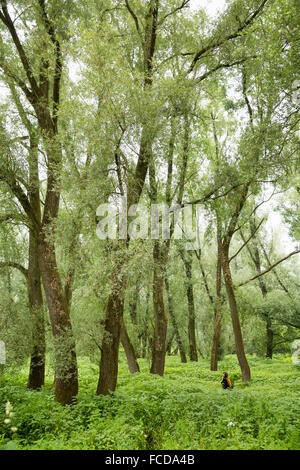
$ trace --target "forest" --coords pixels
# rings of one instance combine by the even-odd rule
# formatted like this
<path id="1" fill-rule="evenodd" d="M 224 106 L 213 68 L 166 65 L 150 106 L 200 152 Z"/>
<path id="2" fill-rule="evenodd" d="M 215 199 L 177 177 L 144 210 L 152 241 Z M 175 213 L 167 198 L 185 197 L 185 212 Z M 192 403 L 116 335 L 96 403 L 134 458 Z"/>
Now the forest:
<path id="1" fill-rule="evenodd" d="M 88 0 L 0 0 L 0 450 L 300 450 L 300 126 L 299 116 L 300 94 L 300 0 Z M 225 370 L 232 385 L 224 390 L 221 381 Z"/>

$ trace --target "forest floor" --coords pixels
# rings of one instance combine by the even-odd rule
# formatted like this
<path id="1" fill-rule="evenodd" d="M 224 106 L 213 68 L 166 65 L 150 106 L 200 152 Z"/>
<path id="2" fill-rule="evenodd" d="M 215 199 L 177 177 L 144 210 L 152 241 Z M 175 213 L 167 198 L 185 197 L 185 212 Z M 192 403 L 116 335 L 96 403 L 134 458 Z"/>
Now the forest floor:
<path id="1" fill-rule="evenodd" d="M 130 375 L 124 355 L 120 354 L 118 388 L 112 396 L 95 396 L 98 374 L 98 366 L 85 357 L 79 358 L 80 391 L 76 405 L 63 407 L 53 401 L 53 371 L 49 368 L 45 385 L 42 391 L 30 391 L 25 389 L 27 368 L 7 369 L 0 378 L 0 449 L 37 449 L 46 450 L 79 449 L 134 450 L 144 449 L 157 450 L 249 450 L 280 449 L 300 450 L 300 367 L 293 365 L 289 355 L 276 355 L 273 360 L 248 355 L 252 376 L 251 382 L 242 384 L 238 363 L 235 356 L 226 356 L 219 364 L 219 372 L 209 371 L 209 361 L 201 359 L 198 363 L 181 364 L 178 357 L 167 357 L 164 378 L 149 374 L 149 360 L 139 359 L 141 373 Z M 227 371 L 233 384 L 233 390 L 223 390 L 220 384 L 223 369 Z M 8 399 L 13 407 L 13 414 L 8 424 L 5 408 Z"/>

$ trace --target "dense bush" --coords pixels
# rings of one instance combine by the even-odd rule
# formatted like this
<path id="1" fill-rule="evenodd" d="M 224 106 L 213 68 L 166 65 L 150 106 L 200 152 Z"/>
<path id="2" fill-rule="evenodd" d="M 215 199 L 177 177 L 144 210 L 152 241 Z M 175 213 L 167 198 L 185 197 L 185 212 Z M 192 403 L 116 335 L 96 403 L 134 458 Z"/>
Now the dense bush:
<path id="1" fill-rule="evenodd" d="M 147 361 L 140 361 L 142 373 L 129 376 L 125 360 L 121 355 L 119 384 L 116 392 L 111 396 L 95 396 L 98 369 L 85 358 L 80 358 L 80 392 L 76 405 L 63 407 L 54 402 L 50 376 L 43 390 L 39 392 L 25 390 L 26 369 L 7 373 L 1 378 L 0 397 L 0 439 L 4 448 L 35 449 L 267 449 L 300 449 L 300 404 L 299 400 L 300 370 L 291 363 L 290 357 L 279 356 L 272 360 L 249 357 L 252 371 L 252 380 L 247 384 L 242 383 L 238 366 L 235 356 L 226 356 L 220 364 L 219 372 L 211 372 L 207 361 L 202 360 L 198 363 L 181 364 L 176 357 L 167 357 L 166 373 L 163 378 L 149 374 Z M 221 370 L 227 370 L 234 383 L 233 390 L 223 390 L 220 385 Z M 13 415 L 9 424 L 5 423 L 5 407 L 8 400 L 13 405 Z M 12 427 L 18 431 L 12 432 Z"/>

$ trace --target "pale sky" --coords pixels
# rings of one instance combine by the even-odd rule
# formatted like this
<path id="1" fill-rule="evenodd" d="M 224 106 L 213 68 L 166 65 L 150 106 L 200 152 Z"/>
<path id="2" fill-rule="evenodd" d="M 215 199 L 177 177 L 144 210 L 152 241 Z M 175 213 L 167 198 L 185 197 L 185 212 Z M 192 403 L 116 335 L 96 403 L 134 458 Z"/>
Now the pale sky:
<path id="1" fill-rule="evenodd" d="M 208 15 L 213 16 L 224 9 L 226 5 L 226 1 L 224 0 L 190 0 L 190 5 L 192 9 L 196 9 L 200 7 L 204 7 L 208 14 Z"/>

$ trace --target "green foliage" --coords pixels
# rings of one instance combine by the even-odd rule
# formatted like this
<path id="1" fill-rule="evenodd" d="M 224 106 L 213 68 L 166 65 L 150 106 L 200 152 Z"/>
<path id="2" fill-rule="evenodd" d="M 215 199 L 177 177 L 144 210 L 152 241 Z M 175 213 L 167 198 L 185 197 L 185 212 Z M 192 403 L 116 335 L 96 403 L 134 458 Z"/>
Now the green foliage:
<path id="1" fill-rule="evenodd" d="M 94 396 L 94 390 L 97 379 L 97 371 L 87 358 L 80 358 L 80 392 L 76 405 L 63 407 L 53 401 L 53 395 L 48 382 L 41 392 L 24 390 L 25 371 L 20 370 L 1 379 L 0 392 L 0 432 L 2 449 L 18 448 L 23 449 L 100 449 L 104 450 L 159 449 L 300 449 L 300 406 L 298 396 L 300 381 L 300 371 L 291 363 L 291 357 L 280 355 L 272 360 L 258 358 L 254 355 L 248 357 L 252 371 L 252 379 L 246 387 L 242 382 L 236 356 L 228 354 L 221 363 L 217 372 L 209 371 L 208 361 L 202 360 L 198 363 L 181 364 L 178 357 L 167 358 L 166 372 L 164 378 L 149 374 L 147 361 L 140 360 L 141 374 L 128 375 L 125 359 L 121 354 L 119 384 L 116 392 L 110 396 Z M 4 422 L 5 416 L 5 403 L 9 399 L 14 408 L 14 424 L 18 429 L 13 438 Z M 233 390 L 223 390 L 220 383 L 222 370 L 227 370 L 234 385 Z"/>

